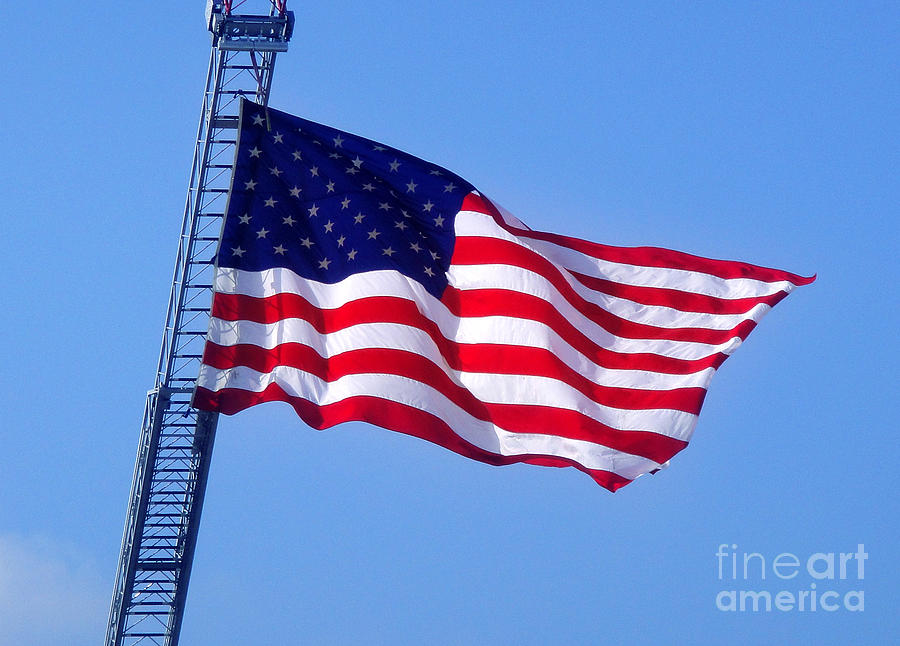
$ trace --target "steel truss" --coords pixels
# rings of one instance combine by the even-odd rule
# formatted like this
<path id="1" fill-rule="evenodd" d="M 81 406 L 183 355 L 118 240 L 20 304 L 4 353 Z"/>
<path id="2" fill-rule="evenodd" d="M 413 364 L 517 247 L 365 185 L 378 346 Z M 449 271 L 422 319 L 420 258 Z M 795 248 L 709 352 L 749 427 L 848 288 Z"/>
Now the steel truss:
<path id="1" fill-rule="evenodd" d="M 231 11 L 231 2 L 208 1 L 207 25 L 212 34 L 212 47 L 158 365 L 154 385 L 147 396 L 105 644 L 111 646 L 154 644 L 177 646 L 217 425 L 217 415 L 193 409 L 190 404 L 200 365 L 210 312 L 215 257 L 231 179 L 237 133 L 240 97 L 245 96 L 266 105 L 277 51 L 286 51 L 293 27 L 293 14 L 284 10 L 284 2 L 274 3 L 269 16 L 234 15 Z"/>

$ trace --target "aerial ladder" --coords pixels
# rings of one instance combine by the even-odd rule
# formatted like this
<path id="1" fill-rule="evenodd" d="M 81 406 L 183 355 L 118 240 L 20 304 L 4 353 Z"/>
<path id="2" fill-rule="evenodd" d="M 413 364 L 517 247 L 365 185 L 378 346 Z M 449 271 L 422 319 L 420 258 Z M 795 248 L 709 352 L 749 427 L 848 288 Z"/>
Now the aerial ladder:
<path id="1" fill-rule="evenodd" d="M 210 312 L 214 263 L 232 175 L 241 96 L 266 106 L 277 52 L 287 51 L 295 19 L 286 8 L 286 0 L 271 0 L 268 15 L 247 15 L 235 13 L 244 2 L 207 0 L 206 23 L 212 37 L 211 52 L 158 364 L 152 389 L 147 395 L 105 642 L 105 646 L 146 645 L 174 646 L 178 644 L 217 424 L 217 414 L 196 410 L 189 405 L 200 366 Z"/>

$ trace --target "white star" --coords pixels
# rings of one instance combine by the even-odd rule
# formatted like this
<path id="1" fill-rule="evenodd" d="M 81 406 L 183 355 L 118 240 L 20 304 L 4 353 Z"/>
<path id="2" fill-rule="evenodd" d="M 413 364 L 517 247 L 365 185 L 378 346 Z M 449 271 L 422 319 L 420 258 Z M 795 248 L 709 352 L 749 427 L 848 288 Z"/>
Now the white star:
<path id="1" fill-rule="evenodd" d="M 452 182 L 444 186 L 444 192 L 451 192 L 457 188 Z"/>
<path id="2" fill-rule="evenodd" d="M 318 263 L 319 268 L 323 268 L 323 269 L 327 270 L 332 261 L 326 258 L 321 261 Z"/>
<path id="3" fill-rule="evenodd" d="M 383 249 L 382 254 L 387 256 L 390 257 L 395 253 L 397 253 L 390 247 Z"/>
<path id="4" fill-rule="evenodd" d="M 338 148 L 342 147 L 342 144 L 344 140 L 339 136 L 338 136 L 333 139 L 334 145 L 337 149 Z"/>
<path id="5" fill-rule="evenodd" d="M 391 209 L 392 207 L 389 203 L 385 202 L 380 202 L 379 205 L 379 210 L 383 210 L 387 211 Z"/>
<path id="6" fill-rule="evenodd" d="M 273 197 L 268 198 L 270 199 L 265 200 L 265 206 L 273 208 L 274 206 L 277 202 Z"/>
<path id="7" fill-rule="evenodd" d="M 275 176 L 278 177 L 284 171 L 282 171 L 276 167 L 274 167 L 270 169 L 270 173 Z"/>
<path id="8" fill-rule="evenodd" d="M 396 158 L 389 164 L 390 166 L 390 172 L 398 172 L 398 169 L 401 164 Z"/>
<path id="9" fill-rule="evenodd" d="M 429 267 L 425 267 L 424 272 L 424 273 L 430 277 L 432 277 L 435 275 L 434 274 L 433 270 Z"/>
<path id="10" fill-rule="evenodd" d="M 442 175 L 442 173 L 440 170 L 434 169 L 435 170 L 431 170 L 430 173 L 431 175 L 438 176 Z"/>
<path id="11" fill-rule="evenodd" d="M 262 151 L 256 147 L 254 146 L 255 147 L 249 150 L 250 156 L 252 158 L 259 158 L 260 155 Z"/>
<path id="12" fill-rule="evenodd" d="M 417 186 L 417 185 L 413 180 L 409 180 L 411 181 L 406 185 L 407 191 L 409 193 L 414 193 Z"/>
<path id="13" fill-rule="evenodd" d="M 375 188 L 371 183 L 367 183 L 362 186 L 363 190 L 370 192 L 375 190 Z"/>
<path id="14" fill-rule="evenodd" d="M 380 145 L 376 145 L 372 147 L 374 151 L 379 151 L 379 152 L 387 150 L 386 149 L 386 148 Z"/>
<path id="15" fill-rule="evenodd" d="M 287 217 L 283 218 L 283 224 L 290 226 L 294 226 L 292 225 L 297 221 L 293 219 L 291 215 L 287 216 Z"/>
<path id="16" fill-rule="evenodd" d="M 334 192 L 335 188 L 335 184 L 333 181 L 329 181 L 326 185 L 327 192 L 330 193 L 330 192 Z"/>
<path id="17" fill-rule="evenodd" d="M 422 248 L 420 247 L 418 243 L 412 243 L 409 247 L 417 253 L 420 252 Z"/>
<path id="18" fill-rule="evenodd" d="M 430 254 L 433 260 L 437 260 L 440 258 L 439 254 L 434 251 L 429 251 Z"/>
<path id="19" fill-rule="evenodd" d="M 407 227 L 406 223 L 402 221 L 396 221 L 395 224 L 395 228 L 397 228 L 401 230 L 402 231 L 406 229 Z"/>
<path id="20" fill-rule="evenodd" d="M 282 143 L 283 141 L 283 135 L 277 132 L 276 133 L 273 137 L 274 143 Z"/>
<path id="21" fill-rule="evenodd" d="M 429 199 L 423 206 L 423 208 L 426 212 L 430 212 L 434 205 Z"/>
<path id="22" fill-rule="evenodd" d="M 377 239 L 377 236 L 381 234 L 380 233 L 377 229 L 374 229 L 368 233 L 368 239 Z"/>
<path id="23" fill-rule="evenodd" d="M 331 234 L 334 224 L 330 219 L 324 226 L 325 233 L 326 232 Z"/>
<path id="24" fill-rule="evenodd" d="M 352 167 L 348 167 L 345 171 L 347 174 L 354 175 L 360 172 L 357 168 L 350 166 Z"/>
<path id="25" fill-rule="evenodd" d="M 246 182 L 245 183 L 245 190 L 254 190 L 255 186 L 256 186 L 257 182 L 252 179 Z"/>
<path id="26" fill-rule="evenodd" d="M 365 215 L 360 212 L 354 218 L 354 222 L 355 224 L 359 224 L 361 223 L 365 216 Z"/>
<path id="27" fill-rule="evenodd" d="M 348 254 L 348 260 L 354 260 L 356 255 L 357 255 L 357 251 L 354 249 L 352 249 Z"/>
<path id="28" fill-rule="evenodd" d="M 313 205 L 312 207 L 308 209 L 308 212 L 311 218 L 317 216 L 318 211 L 319 207 L 317 205 Z"/>
<path id="29" fill-rule="evenodd" d="M 240 257 L 242 257 L 242 255 L 246 252 L 239 246 L 235 248 L 232 248 L 233 255 Z"/>
<path id="30" fill-rule="evenodd" d="M 364 161 L 360 159 L 358 155 L 357 155 L 355 159 L 351 161 L 351 162 L 356 169 L 360 168 L 363 162 Z"/>
<path id="31" fill-rule="evenodd" d="M 301 245 L 308 249 L 314 244 L 308 237 L 301 240 Z"/>
<path id="32" fill-rule="evenodd" d="M 274 252 L 279 255 L 284 255 L 286 251 L 286 248 L 279 244 L 279 245 L 273 248 Z"/>
<path id="33" fill-rule="evenodd" d="M 342 209 L 342 210 L 347 209 L 350 203 L 350 198 L 346 197 L 341 201 Z"/>
<path id="34" fill-rule="evenodd" d="M 343 247 L 344 243 L 346 239 L 345 236 L 341 235 L 337 240 L 338 247 Z"/>
<path id="35" fill-rule="evenodd" d="M 241 224 L 249 224 L 251 217 L 249 214 L 245 214 L 241 216 L 239 216 L 239 220 Z"/>
<path id="36" fill-rule="evenodd" d="M 438 217 L 434 219 L 434 222 L 437 227 L 442 227 L 443 225 L 444 219 L 442 216 L 438 216 Z"/>
<path id="37" fill-rule="evenodd" d="M 258 231 L 257 232 L 257 238 L 260 239 L 265 238 L 269 232 L 270 231 L 264 228 L 266 227 L 264 227 Z"/>
<path id="38" fill-rule="evenodd" d="M 338 153 L 334 152 L 331 153 L 327 156 L 332 159 L 340 159 L 341 157 L 342 156 Z"/>
<path id="39" fill-rule="evenodd" d="M 299 187 L 295 186 L 291 189 L 290 190 L 290 194 L 292 197 L 299 198 L 299 197 L 301 190 Z"/>
<path id="40" fill-rule="evenodd" d="M 300 161 L 302 157 L 302 155 L 301 151 L 297 150 L 295 150 L 292 154 L 294 160 L 296 161 Z"/>
<path id="41" fill-rule="evenodd" d="M 315 176 L 318 177 L 318 168 L 317 166 L 313 166 L 310 170 L 311 174 L 311 176 Z"/>
<path id="42" fill-rule="evenodd" d="M 263 117 L 259 114 L 258 114 L 253 117 L 253 125 L 263 125 L 264 121 Z"/>

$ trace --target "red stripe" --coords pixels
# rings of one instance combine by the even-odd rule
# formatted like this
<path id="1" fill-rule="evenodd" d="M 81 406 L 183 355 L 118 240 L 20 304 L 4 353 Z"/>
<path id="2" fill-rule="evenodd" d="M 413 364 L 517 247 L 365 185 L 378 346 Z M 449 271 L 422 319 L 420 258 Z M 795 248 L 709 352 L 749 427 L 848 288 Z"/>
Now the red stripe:
<path id="1" fill-rule="evenodd" d="M 729 315 L 736 314 L 745 314 L 758 305 L 763 304 L 773 307 L 787 295 L 787 291 L 780 291 L 766 296 L 751 298 L 727 299 L 673 289 L 630 285 L 594 277 L 571 270 L 567 270 L 573 277 L 586 287 L 598 292 L 646 305 L 667 307 L 686 312 Z"/>
<path id="2" fill-rule="evenodd" d="M 454 355 L 453 346 L 462 346 L 446 339 L 434 322 L 419 311 L 417 304 L 404 298 L 384 296 L 357 299 L 334 309 L 319 309 L 297 294 L 281 293 L 263 298 L 234 294 L 215 293 L 211 315 L 224 320 L 247 320 L 263 323 L 273 323 L 286 318 L 300 318 L 312 324 L 319 333 L 326 334 L 359 324 L 380 322 L 401 324 L 418 328 L 427 333 L 446 356 Z M 503 290 L 468 290 L 464 292 L 447 287 L 441 301 L 458 317 L 497 315 L 531 319 L 546 324 L 569 344 L 599 366 L 610 369 L 644 370 L 669 374 L 691 374 L 710 367 L 717 368 L 728 356 L 720 352 L 694 361 L 647 353 L 620 353 L 609 350 L 592 341 L 549 304 L 538 298 Z"/>
<path id="3" fill-rule="evenodd" d="M 610 350 L 595 342 L 548 302 L 538 297 L 514 291 L 497 289 L 467 290 L 462 291 L 448 286 L 441 299 L 454 314 L 463 317 L 504 316 L 533 320 L 547 325 L 568 343 L 595 363 L 605 368 L 643 370 L 672 374 L 690 374 L 710 367 L 718 368 L 728 355 L 719 352 L 697 359 L 680 359 L 652 353 L 621 353 Z"/>
<path id="4" fill-rule="evenodd" d="M 723 344 L 735 337 L 745 338 L 756 325 L 755 321 L 745 320 L 730 330 L 720 330 L 696 327 L 668 328 L 633 322 L 611 313 L 594 303 L 589 302 L 577 293 L 554 264 L 536 252 L 509 241 L 485 237 L 457 237 L 451 264 L 460 265 L 503 264 L 515 266 L 537 273 L 551 283 L 565 300 L 586 317 L 610 333 L 623 338 L 668 340 L 716 345 Z M 512 291 L 515 297 L 523 293 Z"/>
<path id="5" fill-rule="evenodd" d="M 196 408 L 232 415 L 251 406 L 268 401 L 283 401 L 291 405 L 302 420 L 313 428 L 324 429 L 346 421 L 361 421 L 371 423 L 386 429 L 417 437 L 442 446 L 466 457 L 493 465 L 525 463 L 559 467 L 572 466 L 588 474 L 599 484 L 613 492 L 632 481 L 611 472 L 587 468 L 575 461 L 554 456 L 532 455 L 503 456 L 486 451 L 462 439 L 442 420 L 430 413 L 400 403 L 369 396 L 357 396 L 324 406 L 319 406 L 307 400 L 289 395 L 275 383 L 265 390 L 259 393 L 235 389 L 224 389 L 216 392 L 200 387 L 196 388 L 193 404 Z"/>
<path id="6" fill-rule="evenodd" d="M 702 273 L 725 279 L 746 278 L 767 282 L 788 281 L 798 286 L 809 284 L 815 280 L 815 276 L 805 277 L 775 269 L 763 267 L 741 262 L 708 259 L 690 254 L 654 247 L 619 247 L 590 242 L 576 238 L 524 229 L 507 224 L 492 203 L 484 197 L 471 193 L 464 199 L 461 209 L 473 211 L 492 216 L 498 225 L 517 236 L 550 242 L 602 260 L 639 266 L 676 269 Z"/>
<path id="7" fill-rule="evenodd" d="M 492 344 L 456 344 L 457 354 L 441 353 L 454 370 L 479 373 L 545 376 L 565 382 L 595 402 L 610 406 L 629 410 L 666 409 L 678 410 L 698 415 L 706 393 L 705 388 L 692 387 L 664 390 L 639 389 L 598 385 L 566 364 L 549 350 L 524 346 L 507 346 Z"/>
<path id="8" fill-rule="evenodd" d="M 639 389 L 598 385 L 576 371 L 546 349 L 521 346 L 458 344 L 445 340 L 437 349 L 450 369 L 467 373 L 525 375 L 550 378 L 566 383 L 596 403 L 625 410 L 644 410 L 667 409 L 699 414 L 706 392 L 705 388 L 689 387 L 666 390 Z M 307 370 L 304 362 L 279 363 L 291 355 L 283 354 L 290 343 L 284 343 L 269 350 L 250 345 L 234 347 L 258 348 L 260 355 L 254 355 L 250 364 L 250 355 L 245 354 L 236 362 L 267 374 L 276 365 L 288 365 Z M 396 358 L 393 353 L 404 353 L 403 349 L 361 348 L 352 352 L 368 351 L 378 358 L 369 364 L 351 364 L 355 369 L 337 375 L 368 372 L 383 372 Z M 331 382 L 335 377 L 329 372 L 314 372 L 318 376 Z M 204 355 L 204 363 L 221 368 L 230 366 L 210 363 L 212 355 Z M 210 342 L 208 346 L 221 356 L 223 347 Z M 350 355 L 349 351 L 336 356 Z M 431 362 L 425 356 L 422 360 Z"/>
<path id="9" fill-rule="evenodd" d="M 463 386 L 456 383 L 439 367 L 424 357 L 411 352 L 370 348 L 350 351 L 325 359 L 308 346 L 297 343 L 283 344 L 269 350 L 252 345 L 220 346 L 208 341 L 203 363 L 220 370 L 243 365 L 262 373 L 269 373 L 274 366 L 289 366 L 309 373 L 329 382 L 354 374 L 392 374 L 420 382 L 432 387 L 472 417 L 518 433 L 551 434 L 571 439 L 588 441 L 663 463 L 686 446 L 686 442 L 648 431 L 621 430 L 610 427 L 582 413 L 566 409 L 532 404 L 515 404 L 482 402 Z"/>

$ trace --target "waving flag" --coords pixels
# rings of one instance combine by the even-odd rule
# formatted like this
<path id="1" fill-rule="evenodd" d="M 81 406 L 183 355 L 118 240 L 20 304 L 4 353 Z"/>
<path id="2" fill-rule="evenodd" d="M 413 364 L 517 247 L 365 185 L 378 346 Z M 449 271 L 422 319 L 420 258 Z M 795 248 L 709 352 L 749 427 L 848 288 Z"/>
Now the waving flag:
<path id="1" fill-rule="evenodd" d="M 610 491 L 659 468 L 689 443 L 711 376 L 771 308 L 794 288 L 814 279 L 743 263 L 712 260 L 658 248 L 618 248 L 530 230 L 450 171 L 387 146 L 249 102 L 244 102 L 231 192 L 218 254 L 210 329 L 194 400 L 196 407 L 231 414 L 264 401 L 287 401 L 307 424 L 319 429 L 356 419 L 429 440 L 468 457 L 495 465 L 523 462 L 581 469 Z"/>

